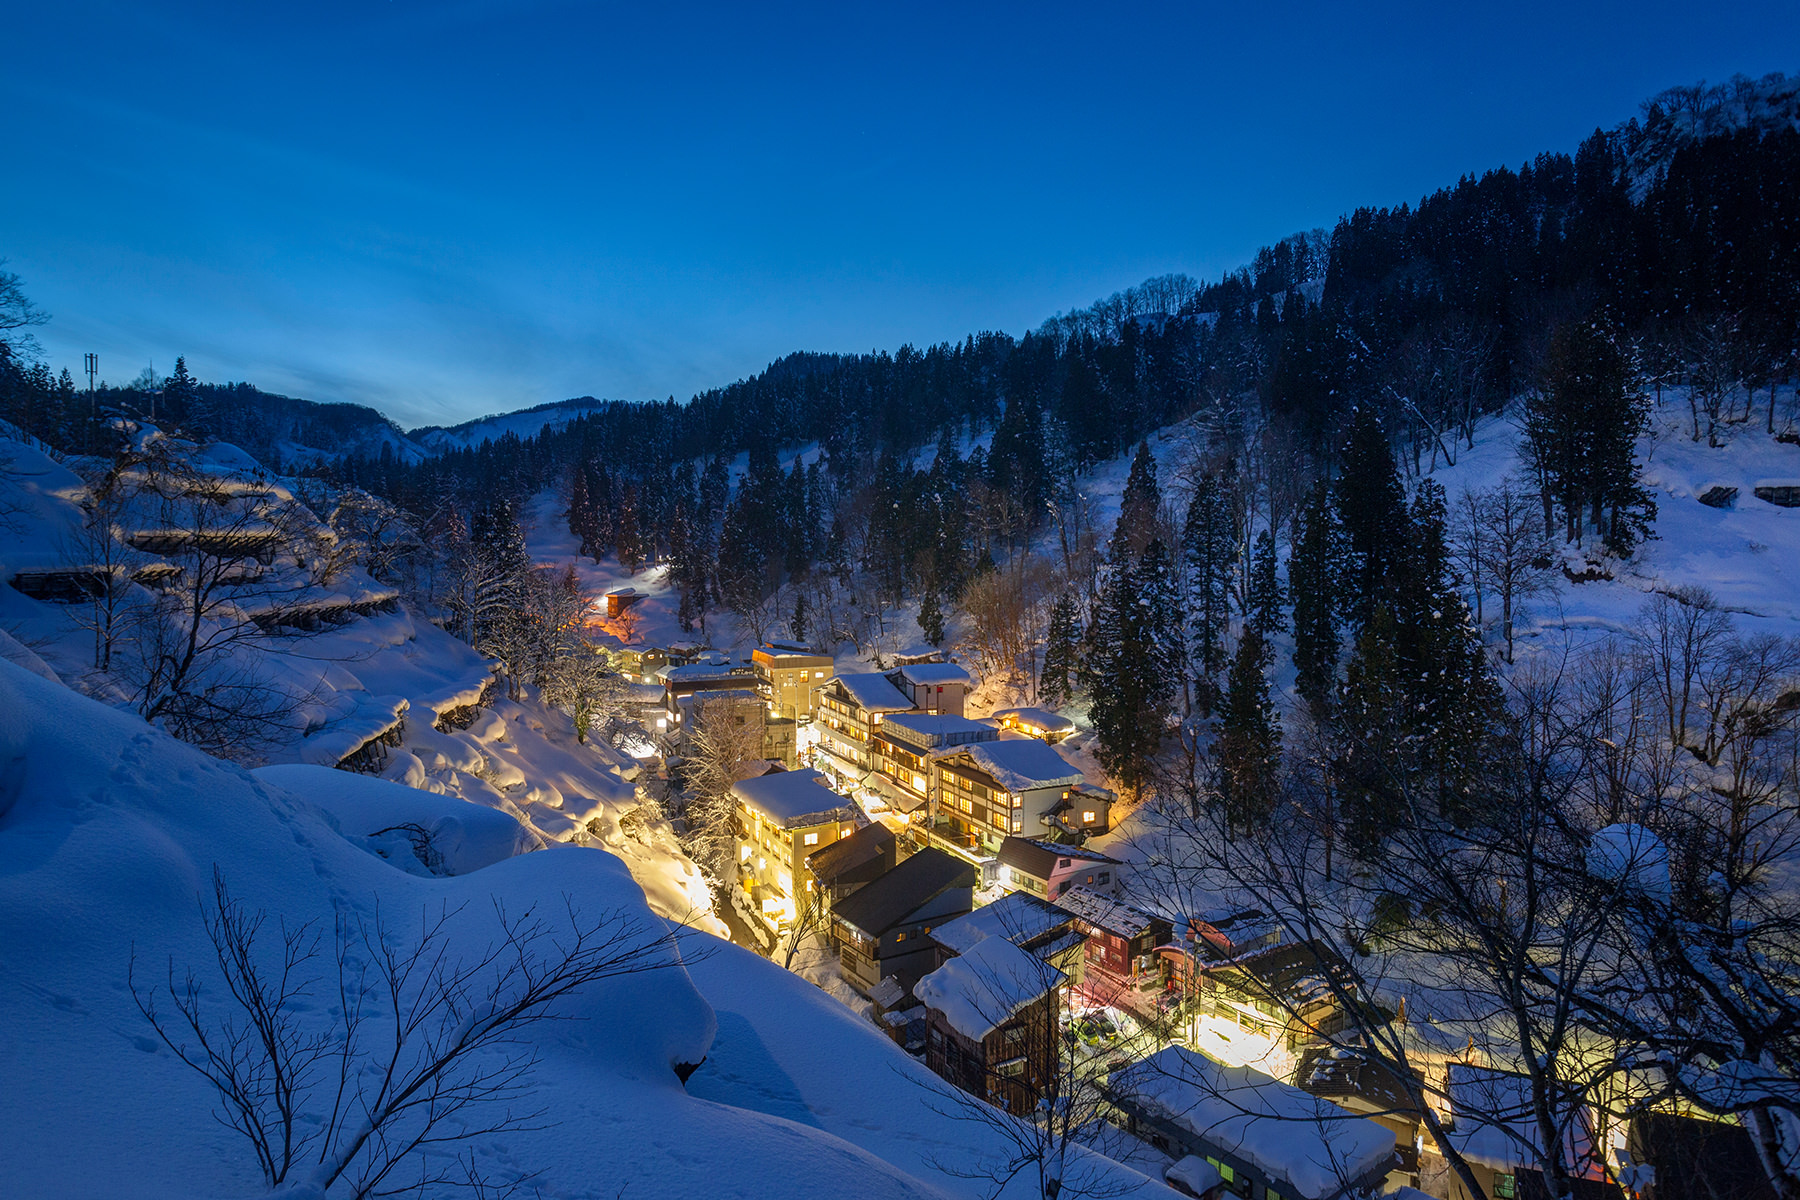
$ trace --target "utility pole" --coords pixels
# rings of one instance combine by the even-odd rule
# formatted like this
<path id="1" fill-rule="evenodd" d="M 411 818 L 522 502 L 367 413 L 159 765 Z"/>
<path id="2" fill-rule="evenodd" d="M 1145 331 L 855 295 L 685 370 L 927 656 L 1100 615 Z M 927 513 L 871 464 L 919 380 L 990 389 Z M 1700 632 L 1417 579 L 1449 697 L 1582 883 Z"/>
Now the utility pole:
<path id="1" fill-rule="evenodd" d="M 84 367 L 87 375 L 90 399 L 90 419 L 88 431 L 88 452 L 93 453 L 97 440 L 97 427 L 98 423 L 97 404 L 95 393 L 95 384 L 98 362 L 97 353 L 89 352 L 84 355 Z"/>

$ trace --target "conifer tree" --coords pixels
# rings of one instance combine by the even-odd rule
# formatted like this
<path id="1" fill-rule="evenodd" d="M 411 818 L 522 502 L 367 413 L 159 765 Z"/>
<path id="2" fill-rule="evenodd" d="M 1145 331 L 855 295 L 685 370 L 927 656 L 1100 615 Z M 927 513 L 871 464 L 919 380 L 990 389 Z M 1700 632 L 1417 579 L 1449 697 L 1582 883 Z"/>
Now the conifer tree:
<path id="1" fill-rule="evenodd" d="M 1655 514 L 1655 503 L 1640 483 L 1635 444 L 1649 417 L 1648 400 L 1630 360 L 1613 331 L 1594 321 L 1564 323 L 1552 335 L 1542 386 L 1527 408 L 1526 448 L 1544 492 L 1547 535 L 1553 503 L 1562 507 L 1566 539 L 1577 541 L 1586 527 L 1596 530 L 1612 551 L 1625 556 L 1645 537 Z"/>
<path id="2" fill-rule="evenodd" d="M 1231 665 L 1223 703 L 1217 741 L 1220 792 L 1229 823 L 1235 828 L 1249 830 L 1273 812 L 1279 784 L 1281 723 L 1270 698 L 1267 674 L 1271 653 L 1257 624 L 1249 624 L 1240 639 Z"/>
<path id="3" fill-rule="evenodd" d="M 578 554 L 593 557 L 597 563 L 600 557 L 594 548 L 596 519 L 592 499 L 588 490 L 588 474 L 585 468 L 577 465 L 572 472 L 571 497 L 568 519 L 570 531 L 578 540 Z"/>
<path id="4" fill-rule="evenodd" d="M 1353 852 L 1367 859 L 1387 834 L 1407 818 L 1406 804 L 1411 773 L 1410 748 L 1403 722 L 1405 696 L 1397 654 L 1395 622 L 1387 604 L 1377 599 L 1355 642 L 1337 706 L 1338 753 L 1333 765 L 1339 798 L 1338 813 Z"/>
<path id="5" fill-rule="evenodd" d="M 1282 607 L 1286 600 L 1279 578 L 1274 539 L 1270 531 L 1265 530 L 1258 535 L 1253 555 L 1247 600 L 1246 625 L 1256 631 L 1258 639 L 1265 642 L 1275 634 L 1286 630 L 1286 622 Z"/>
<path id="6" fill-rule="evenodd" d="M 1288 569 L 1288 594 L 1293 606 L 1294 634 L 1293 661 L 1297 670 L 1297 688 L 1315 713 L 1323 713 L 1336 686 L 1340 643 L 1336 620 L 1340 575 L 1337 534 L 1328 486 L 1322 481 L 1316 484 L 1308 501 L 1296 518 Z"/>
<path id="7" fill-rule="evenodd" d="M 1226 664 L 1226 644 L 1231 612 L 1231 579 L 1236 566 L 1236 544 L 1226 482 L 1210 471 L 1200 478 L 1191 497 L 1183 529 L 1185 611 L 1188 627 L 1188 662 L 1195 675 L 1195 704 L 1202 715 L 1210 715 L 1217 700 L 1219 678 Z"/>
<path id="8" fill-rule="evenodd" d="M 1177 684 L 1179 605 L 1169 553 L 1160 539 L 1153 539 L 1135 566 L 1112 566 L 1096 607 L 1086 655 L 1080 666 L 1080 682 L 1091 699 L 1090 715 L 1096 734 L 1096 756 L 1111 776 L 1134 793 L 1141 788 L 1166 731 L 1167 718 Z"/>
<path id="9" fill-rule="evenodd" d="M 1432 479 L 1423 480 L 1410 508 L 1408 547 L 1402 582 L 1396 597 L 1396 665 L 1405 699 L 1405 720 L 1415 752 L 1412 766 L 1418 773 L 1415 790 L 1432 796 L 1441 815 L 1452 817 L 1471 801 L 1483 765 L 1492 760 L 1489 748 L 1493 720 L 1502 704 L 1499 688 L 1453 570 L 1445 536 L 1444 488 Z"/>
<path id="10" fill-rule="evenodd" d="M 1120 513 L 1109 549 L 1110 559 L 1115 565 L 1136 559 L 1156 534 L 1161 500 L 1156 464 L 1147 442 L 1140 443 L 1134 456 L 1127 482 L 1122 496 Z"/>
<path id="11" fill-rule="evenodd" d="M 161 412 L 210 433 L 210 413 L 200 412 L 198 384 L 185 366 L 185 356 L 178 356 L 173 373 L 162 383 Z"/>
<path id="12" fill-rule="evenodd" d="M 1080 651 L 1081 630 L 1074 597 L 1065 591 L 1055 601 L 1050 615 L 1044 658 L 1039 680 L 1039 696 L 1041 701 L 1052 709 L 1059 709 L 1070 703 L 1073 698 Z"/>
<path id="13" fill-rule="evenodd" d="M 807 637 L 808 621 L 806 598 L 804 591 L 795 592 L 795 605 L 788 622 L 791 636 L 796 642 L 804 643 Z"/>
<path id="14" fill-rule="evenodd" d="M 1350 616 L 1358 626 L 1366 622 L 1375 604 L 1386 597 L 1397 556 L 1405 544 L 1406 524 L 1404 493 L 1389 442 L 1379 419 L 1366 407 L 1357 408 L 1342 458 L 1342 472 L 1336 486 L 1337 519 L 1345 537 L 1346 563 L 1344 594 Z"/>
<path id="15" fill-rule="evenodd" d="M 944 618 L 939 604 L 937 590 L 934 586 L 927 586 L 924 591 L 918 616 L 918 624 L 925 639 L 934 646 L 941 645 L 944 637 Z"/>

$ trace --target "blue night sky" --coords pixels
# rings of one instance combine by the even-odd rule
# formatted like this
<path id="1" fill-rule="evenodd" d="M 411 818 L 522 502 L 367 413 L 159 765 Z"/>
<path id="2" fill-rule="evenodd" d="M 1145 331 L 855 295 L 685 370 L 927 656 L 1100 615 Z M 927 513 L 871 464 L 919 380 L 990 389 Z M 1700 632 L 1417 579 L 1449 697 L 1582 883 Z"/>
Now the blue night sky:
<path id="1" fill-rule="evenodd" d="M 789 350 L 890 350 L 998 328 L 1015 334 L 1155 273 L 1216 276 L 1288 232 L 1324 225 L 1355 205 L 1406 202 L 1467 172 L 1520 162 L 1634 115 L 1641 100 L 1669 85 L 1800 68 L 1800 5 L 1048 5 L 771 8 L 392 0 L 184 4 L 12 0 L 4 6 L 6 147 L 0 159 L 0 254 L 54 321 L 37 333 L 52 365 L 76 368 L 89 349 L 114 383 L 183 355 L 203 380 L 243 379 L 309 399 L 368 402 L 407 425 L 453 421 L 576 395 L 677 397 L 748 374 Z"/>

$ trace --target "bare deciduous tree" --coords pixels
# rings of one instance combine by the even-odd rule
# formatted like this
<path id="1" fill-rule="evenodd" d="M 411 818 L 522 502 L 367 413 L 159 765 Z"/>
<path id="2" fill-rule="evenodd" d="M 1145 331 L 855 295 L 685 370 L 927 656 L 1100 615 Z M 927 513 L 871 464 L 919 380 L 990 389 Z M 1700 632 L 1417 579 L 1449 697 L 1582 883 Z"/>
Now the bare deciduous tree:
<path id="1" fill-rule="evenodd" d="M 694 708 L 684 738 L 684 769 L 687 797 L 683 812 L 686 828 L 683 841 L 691 856 L 718 880 L 726 879 L 735 855 L 737 810 L 730 791 L 733 784 L 763 770 L 766 764 L 762 757 L 763 709 L 759 703 L 743 703 L 727 698 L 708 698 Z"/>
<path id="2" fill-rule="evenodd" d="M 1546 593 L 1554 583 L 1555 551 L 1537 518 L 1538 499 L 1531 490 L 1508 478 L 1491 490 L 1465 493 L 1456 520 L 1457 553 L 1476 597 L 1477 620 L 1482 620 L 1485 597 L 1491 593 L 1500 604 L 1500 625 L 1507 663 L 1515 660 L 1516 627 L 1527 600 Z"/>
<path id="3" fill-rule="evenodd" d="M 974 664 L 979 677 L 1000 681 L 1012 697 L 1027 702 L 1035 701 L 1037 682 L 1037 656 L 1043 644 L 1052 593 L 1052 572 L 1046 563 L 1032 555 L 1016 560 L 1012 565 L 983 573 L 968 583 L 960 604 L 967 621 L 959 650 Z"/>
<path id="4" fill-rule="evenodd" d="M 139 985 L 134 957 L 129 985 L 140 1012 L 169 1050 L 207 1081 L 218 1096 L 217 1118 L 248 1141 L 268 1186 L 308 1183 L 319 1193 L 364 1198 L 402 1191 L 463 1188 L 490 1195 L 505 1185 L 488 1177 L 479 1157 L 481 1139 L 498 1133 L 547 1127 L 547 1110 L 520 1107 L 529 1104 L 537 1056 L 522 1036 L 532 1025 L 560 1018 L 559 1001 L 607 977 L 674 967 L 682 960 L 674 932 L 663 922 L 618 909 L 588 920 L 570 902 L 560 916 L 529 909 L 515 916 L 496 901 L 494 933 L 472 950 L 459 942 L 460 907 L 424 913 L 417 938 L 401 941 L 382 916 L 340 919 L 330 944 L 311 921 L 292 925 L 236 900 L 216 869 L 212 898 L 200 907 L 215 961 L 199 971 L 170 962 L 162 985 Z M 331 1017 L 314 1019 L 328 997 Z"/>

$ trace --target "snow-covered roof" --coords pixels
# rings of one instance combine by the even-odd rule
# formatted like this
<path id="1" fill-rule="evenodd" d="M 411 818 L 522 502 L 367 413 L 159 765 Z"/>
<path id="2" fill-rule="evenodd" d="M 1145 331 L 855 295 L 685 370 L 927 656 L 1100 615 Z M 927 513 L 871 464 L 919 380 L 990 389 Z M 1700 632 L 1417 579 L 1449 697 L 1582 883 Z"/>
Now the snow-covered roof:
<path id="1" fill-rule="evenodd" d="M 923 978 L 914 986 L 914 994 L 923 1004 L 941 1013 L 952 1028 L 977 1043 L 1023 1009 L 1063 984 L 1066 977 L 1056 968 L 1001 937 L 985 937 Z"/>
<path id="2" fill-rule="evenodd" d="M 955 683 L 967 685 L 972 683 L 972 677 L 966 669 L 954 663 L 917 663 L 900 667 L 900 674 L 909 682 L 915 685 L 945 685 Z"/>
<path id="3" fill-rule="evenodd" d="M 994 711 L 991 715 L 996 720 L 1009 720 L 1051 733 L 1073 732 L 1076 727 L 1073 721 L 1049 710 L 1037 707 L 1018 707 Z"/>
<path id="4" fill-rule="evenodd" d="M 1386 1172 L 1394 1154 L 1395 1134 L 1373 1120 L 1356 1116 L 1337 1105 L 1250 1068 L 1228 1066 L 1176 1045 L 1112 1073 L 1109 1087 L 1115 1096 L 1188 1131 L 1201 1141 L 1246 1161 L 1274 1181 L 1286 1182 L 1276 1190 L 1308 1200 L 1329 1200 L 1351 1184 Z"/>
<path id="5" fill-rule="evenodd" d="M 910 710 L 914 705 L 882 673 L 839 674 L 834 680 L 856 704 L 866 711 L 886 713 L 896 713 Z"/>
<path id="6" fill-rule="evenodd" d="M 1080 782 L 1084 776 L 1049 744 L 1030 738 L 1014 739 L 978 742 L 939 750 L 933 757 L 947 757 L 966 754 L 974 764 L 991 776 L 999 787 L 1012 793 L 1050 787 L 1064 787 Z"/>
<path id="7" fill-rule="evenodd" d="M 1106 896 L 1082 886 L 1066 889 L 1057 899 L 1056 905 L 1090 925 L 1113 935 L 1126 938 L 1134 937 L 1144 932 L 1161 919 L 1146 911 Z"/>
<path id="8" fill-rule="evenodd" d="M 829 788 L 826 776 L 812 767 L 779 771 L 734 783 L 731 791 L 740 800 L 785 827 L 824 823 L 830 820 L 850 820 L 853 814 L 846 799 Z"/>
<path id="9" fill-rule="evenodd" d="M 932 930 L 931 939 L 954 953 L 963 953 L 986 937 L 999 937 L 1022 946 L 1068 922 L 1071 914 L 1026 892 L 1012 892 L 989 904 Z"/>
<path id="10" fill-rule="evenodd" d="M 685 665 L 671 665 L 660 668 L 655 674 L 669 686 L 692 686 L 709 682 L 738 681 L 754 685 L 755 677 L 748 669 L 723 664 L 694 663 Z"/>
<path id="11" fill-rule="evenodd" d="M 910 712 L 903 712 L 886 717 L 882 731 L 890 736 L 898 732 L 899 739 L 925 749 L 960 746 L 979 741 L 997 740 L 998 732 L 993 726 L 959 716 Z"/>

